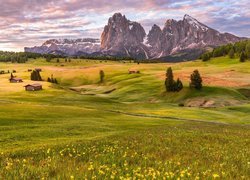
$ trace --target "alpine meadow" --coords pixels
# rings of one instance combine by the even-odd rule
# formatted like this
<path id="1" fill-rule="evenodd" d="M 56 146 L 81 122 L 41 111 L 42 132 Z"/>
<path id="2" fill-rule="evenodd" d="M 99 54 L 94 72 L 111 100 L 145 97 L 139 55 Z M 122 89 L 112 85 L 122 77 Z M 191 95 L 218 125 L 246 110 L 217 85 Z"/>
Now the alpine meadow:
<path id="1" fill-rule="evenodd" d="M 0 9 L 1 28 L 0 32 L 0 179 L 40 179 L 44 180 L 55 179 L 108 179 L 123 180 L 152 179 L 174 179 L 178 180 L 193 179 L 223 179 L 227 180 L 250 179 L 250 54 L 249 13 L 247 13 L 247 2 L 243 0 L 237 2 L 217 1 L 161 1 L 110 1 L 50 0 L 42 2 L 18 0 L 5 2 Z M 230 18 L 224 15 L 226 10 L 231 12 Z"/>

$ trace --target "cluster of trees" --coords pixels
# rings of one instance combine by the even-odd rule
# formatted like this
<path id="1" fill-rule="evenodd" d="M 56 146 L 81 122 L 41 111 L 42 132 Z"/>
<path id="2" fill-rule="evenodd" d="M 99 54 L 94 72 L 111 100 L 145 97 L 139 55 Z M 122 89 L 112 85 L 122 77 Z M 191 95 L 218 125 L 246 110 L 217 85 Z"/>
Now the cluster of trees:
<path id="1" fill-rule="evenodd" d="M 165 83 L 165 87 L 167 92 L 178 92 L 182 90 L 183 88 L 183 84 L 179 78 L 178 78 L 176 82 L 174 79 L 173 72 L 171 67 L 170 67 L 167 69 Z M 195 89 L 200 90 L 202 89 L 202 79 L 200 74 L 198 70 L 194 70 L 190 77 L 190 85 L 189 85 L 191 89 Z"/>
<path id="2" fill-rule="evenodd" d="M 34 70 L 31 72 L 31 80 L 36 81 L 42 81 L 42 78 L 40 74 L 40 71 Z"/>
<path id="3" fill-rule="evenodd" d="M 47 81 L 51 83 L 58 84 L 58 82 L 56 78 L 55 77 L 54 79 L 52 74 L 51 77 L 48 77 Z"/>
<path id="4" fill-rule="evenodd" d="M 250 58 L 250 40 L 247 40 L 243 41 L 237 42 L 234 44 L 229 44 L 215 48 L 214 47 L 213 51 L 204 53 L 201 57 L 201 58 L 203 61 L 207 61 L 214 57 L 219 57 L 228 55 L 230 58 L 234 58 L 239 57 L 240 61 L 243 62 Z"/>
<path id="5" fill-rule="evenodd" d="M 178 92 L 183 89 L 183 85 L 180 79 L 178 78 L 176 82 L 174 79 L 173 72 L 171 67 L 170 67 L 167 69 L 165 83 L 166 91 L 171 92 Z"/>

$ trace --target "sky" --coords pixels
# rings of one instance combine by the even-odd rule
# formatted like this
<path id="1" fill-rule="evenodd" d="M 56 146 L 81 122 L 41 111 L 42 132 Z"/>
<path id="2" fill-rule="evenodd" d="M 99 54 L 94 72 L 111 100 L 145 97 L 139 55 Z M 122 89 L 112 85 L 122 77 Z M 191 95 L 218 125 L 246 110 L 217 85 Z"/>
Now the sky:
<path id="1" fill-rule="evenodd" d="M 167 19 L 181 20 L 186 13 L 203 23 L 219 31 L 232 33 L 239 36 L 250 37 L 250 15 L 249 0 L 0 0 L 0 50 L 17 51 L 23 51 L 24 47 L 29 47 L 41 45 L 45 41 L 49 39 L 60 38 L 69 38 L 73 39 L 90 37 L 91 38 L 100 38 L 102 31 L 108 20 L 114 13 L 119 12 L 123 14 L 132 21 L 136 21 L 142 24 L 146 31 L 149 31 L 153 24 L 163 27 Z"/>

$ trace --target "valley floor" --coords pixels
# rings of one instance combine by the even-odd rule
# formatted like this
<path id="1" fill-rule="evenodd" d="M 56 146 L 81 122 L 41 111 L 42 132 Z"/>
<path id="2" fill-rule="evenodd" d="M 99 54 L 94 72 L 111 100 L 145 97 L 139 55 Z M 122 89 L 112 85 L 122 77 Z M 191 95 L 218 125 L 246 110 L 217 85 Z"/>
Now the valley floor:
<path id="1" fill-rule="evenodd" d="M 250 99 L 250 62 L 243 63 L 223 57 L 207 62 L 200 61 L 171 64 L 136 64 L 128 62 L 121 62 L 78 60 L 66 63 L 46 62 L 42 59 L 32 60 L 25 64 L 18 64 L 0 63 L 0 70 L 9 71 L 16 70 L 15 76 L 23 78 L 24 82 L 19 84 L 7 82 L 10 74 L 0 74 L 0 179 L 49 179 L 53 178 L 60 179 L 129 179 L 133 178 L 142 179 L 179 179 L 250 179 Z M 26 92 L 23 86 L 35 82 L 30 81 L 30 74 L 27 69 L 41 68 L 42 79 L 46 79 L 52 75 L 59 80 L 59 85 L 52 84 L 47 82 L 40 82 L 43 86 L 43 90 L 35 92 Z M 173 69 L 175 77 L 184 81 L 185 88 L 180 93 L 166 93 L 164 87 L 165 72 L 170 65 Z M 194 69 L 199 69 L 204 80 L 204 87 L 202 91 L 197 91 L 188 89 L 189 76 Z M 99 70 L 105 70 L 105 83 L 99 83 Z M 128 74 L 129 69 L 139 70 L 141 74 Z M 204 102 L 210 102 L 208 107 L 203 107 Z M 184 107 L 178 105 L 183 103 Z"/>

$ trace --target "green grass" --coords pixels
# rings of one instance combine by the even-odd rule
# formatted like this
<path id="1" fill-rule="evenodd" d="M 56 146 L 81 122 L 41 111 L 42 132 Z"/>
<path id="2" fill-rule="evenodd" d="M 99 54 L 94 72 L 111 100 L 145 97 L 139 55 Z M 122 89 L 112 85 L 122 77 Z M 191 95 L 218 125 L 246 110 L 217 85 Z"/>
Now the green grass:
<path id="1" fill-rule="evenodd" d="M 249 144 L 250 105 L 248 93 L 250 82 L 249 76 L 250 70 L 250 62 L 239 63 L 237 59 L 230 59 L 223 57 L 207 62 L 198 61 L 173 64 L 139 64 L 103 61 L 74 60 L 70 63 L 65 63 L 62 58 L 60 63 L 56 63 L 54 59 L 50 64 L 43 59 L 31 60 L 26 64 L 0 63 L 0 69 L 5 71 L 14 69 L 18 72 L 14 74 L 24 79 L 24 83 L 11 85 L 8 81 L 10 74 L 0 74 L 0 179 L 7 179 L 52 179 L 80 179 L 84 178 L 109 179 L 123 179 L 131 177 L 142 179 L 162 178 L 173 179 L 193 179 L 197 176 L 201 179 L 248 179 L 250 173 Z M 45 90 L 38 92 L 25 92 L 23 86 L 28 83 L 34 83 L 28 79 L 30 74 L 26 69 L 42 67 L 42 78 L 47 79 L 52 73 L 59 81 L 61 85 L 53 85 L 46 82 L 41 82 Z M 179 77 L 183 80 L 185 87 L 180 93 L 166 93 L 164 87 L 165 71 L 169 65 L 173 67 L 175 78 Z M 193 69 L 199 69 L 204 79 L 204 87 L 202 91 L 190 90 L 188 86 L 188 78 Z M 191 107 L 179 107 L 179 103 L 193 103 L 197 101 L 213 101 L 216 106 L 211 108 Z M 99 72 L 102 68 L 105 73 L 105 83 L 99 84 Z M 139 69 L 141 74 L 128 74 L 128 69 Z M 113 90 L 110 94 L 105 92 Z M 239 87 L 236 82 L 240 82 Z"/>

